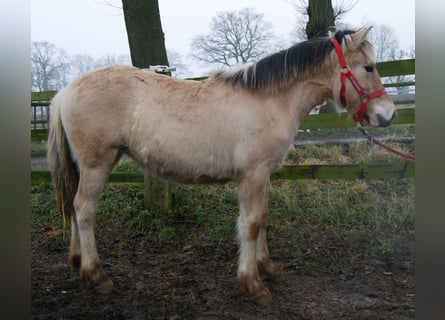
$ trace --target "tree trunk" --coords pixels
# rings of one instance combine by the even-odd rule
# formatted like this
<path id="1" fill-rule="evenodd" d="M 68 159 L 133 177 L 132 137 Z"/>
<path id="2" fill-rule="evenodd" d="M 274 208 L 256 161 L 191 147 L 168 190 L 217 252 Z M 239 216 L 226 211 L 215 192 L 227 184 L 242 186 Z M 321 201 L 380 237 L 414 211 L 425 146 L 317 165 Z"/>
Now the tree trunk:
<path id="1" fill-rule="evenodd" d="M 158 0 L 123 0 L 123 9 L 130 50 L 132 63 L 135 67 L 142 68 L 147 68 L 151 65 L 168 65 L 168 60 L 165 45 L 159 10 Z M 150 176 L 146 170 L 144 173 L 144 200 L 146 208 L 152 210 L 156 210 L 165 213 L 169 211 L 171 206 L 171 190 L 170 185 L 166 182 Z"/>
<path id="2" fill-rule="evenodd" d="M 327 36 L 329 31 L 335 31 L 335 23 L 334 12 L 331 0 L 309 0 L 308 5 L 308 14 L 309 18 L 308 22 L 306 26 L 306 33 L 309 40 Z M 328 100 L 326 105 L 322 106 L 320 109 L 320 113 L 329 113 L 336 112 L 336 107 Z"/>
<path id="3" fill-rule="evenodd" d="M 309 40 L 312 39 L 327 36 L 328 32 L 331 28 L 335 28 L 335 24 L 334 11 L 332 5 L 331 0 L 309 0 L 308 7 L 308 14 L 309 18 L 308 22 L 306 26 L 306 33 Z"/>
<path id="4" fill-rule="evenodd" d="M 128 37 L 132 63 L 135 66 L 141 68 L 147 68 L 151 65 L 168 65 L 168 61 L 159 11 L 158 0 L 123 0 L 123 8 L 125 21 Z"/>

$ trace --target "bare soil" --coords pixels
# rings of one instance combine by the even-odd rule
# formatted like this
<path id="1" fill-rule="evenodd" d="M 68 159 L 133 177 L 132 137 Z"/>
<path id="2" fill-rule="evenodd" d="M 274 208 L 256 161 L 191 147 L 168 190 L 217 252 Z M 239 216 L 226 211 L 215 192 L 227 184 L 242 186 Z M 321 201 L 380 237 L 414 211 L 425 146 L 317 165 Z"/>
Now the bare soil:
<path id="1" fill-rule="evenodd" d="M 67 257 L 69 240 L 63 238 L 60 230 L 33 230 L 32 243 L 32 319 L 296 319 L 415 319 L 414 273 L 414 239 L 399 245 L 386 255 L 372 256 L 365 244 L 352 248 L 324 237 L 322 232 L 311 240 L 298 243 L 275 236 L 270 242 L 273 259 L 282 265 L 285 272 L 285 280 L 279 283 L 265 282 L 273 296 L 273 302 L 265 306 L 255 305 L 236 285 L 237 244 L 230 241 L 192 246 L 185 243 L 173 242 L 160 243 L 136 236 L 132 238 L 125 237 L 125 231 L 114 225 L 112 229 L 102 227 L 96 231 L 99 253 L 105 270 L 116 286 L 111 293 L 104 295 L 96 294 L 89 285 L 80 280 L 78 272 L 70 268 Z"/>

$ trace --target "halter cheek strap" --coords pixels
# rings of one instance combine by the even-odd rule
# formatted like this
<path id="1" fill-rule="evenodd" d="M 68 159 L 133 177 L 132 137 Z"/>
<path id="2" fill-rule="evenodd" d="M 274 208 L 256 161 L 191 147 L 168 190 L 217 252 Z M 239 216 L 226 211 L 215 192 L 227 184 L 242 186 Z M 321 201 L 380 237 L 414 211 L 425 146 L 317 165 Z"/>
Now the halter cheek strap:
<path id="1" fill-rule="evenodd" d="M 360 108 L 357 115 L 353 116 L 353 121 L 362 124 L 366 109 L 367 103 L 371 100 L 387 93 L 384 88 L 369 94 L 366 93 L 360 85 L 357 79 L 355 78 L 350 69 L 347 65 L 340 45 L 336 39 L 333 39 L 332 42 L 335 48 L 339 61 L 341 68 L 341 82 L 340 99 L 343 106 L 346 106 L 345 83 L 346 78 L 348 78 L 353 86 L 359 94 L 361 102 Z"/>

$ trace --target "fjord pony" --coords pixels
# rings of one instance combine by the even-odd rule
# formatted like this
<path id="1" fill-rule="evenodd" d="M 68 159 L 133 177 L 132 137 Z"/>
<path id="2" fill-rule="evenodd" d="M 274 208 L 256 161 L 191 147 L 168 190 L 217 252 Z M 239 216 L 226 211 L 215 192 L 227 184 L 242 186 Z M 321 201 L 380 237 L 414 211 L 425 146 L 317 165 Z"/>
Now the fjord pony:
<path id="1" fill-rule="evenodd" d="M 237 183 L 239 199 L 239 217 L 237 223 L 237 237 L 240 245 L 237 278 L 238 285 L 257 303 L 268 303 L 272 296 L 261 280 L 261 274 L 275 280 L 282 277 L 282 269 L 270 259 L 266 233 L 268 205 L 268 190 L 270 175 L 280 168 L 300 124 L 313 107 L 330 98 L 340 105 L 341 67 L 331 39 L 321 39 L 300 43 L 254 63 L 214 73 L 205 81 L 180 80 L 128 66 L 110 66 L 86 73 L 75 80 L 55 96 L 50 107 L 51 119 L 48 147 L 48 158 L 55 188 L 58 207 L 63 214 L 71 217 L 71 238 L 69 258 L 72 265 L 80 269 L 81 276 L 92 282 L 99 293 L 111 290 L 112 282 L 103 271 L 96 248 L 94 225 L 98 200 L 113 167 L 123 154 L 131 156 L 143 169 L 160 178 L 181 183 L 204 183 L 233 181 Z M 357 32 L 343 31 L 335 34 L 349 68 L 366 92 L 381 90 L 383 86 L 374 67 L 376 62 L 372 45 L 366 40 L 367 28 Z M 387 126 L 395 115 L 395 107 L 388 95 L 384 94 L 368 102 L 364 118 L 373 126 Z M 345 88 L 346 108 L 352 118 L 357 114 L 361 99 L 352 85 L 346 81 Z"/>

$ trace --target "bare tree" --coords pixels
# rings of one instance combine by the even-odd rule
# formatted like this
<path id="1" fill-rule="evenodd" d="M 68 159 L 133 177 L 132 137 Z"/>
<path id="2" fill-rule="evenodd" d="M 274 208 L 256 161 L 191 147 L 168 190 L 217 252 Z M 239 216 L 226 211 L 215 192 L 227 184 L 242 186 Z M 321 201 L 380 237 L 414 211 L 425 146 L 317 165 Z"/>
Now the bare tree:
<path id="1" fill-rule="evenodd" d="M 387 25 L 378 25 L 370 23 L 370 25 L 374 25 L 367 37 L 368 39 L 373 45 L 375 49 L 377 61 L 395 61 L 405 59 L 411 59 L 415 58 L 415 51 L 414 46 L 408 51 L 401 49 L 394 30 Z M 383 79 L 384 82 L 389 83 L 397 83 L 413 81 L 415 77 L 412 75 L 398 75 L 400 76 L 388 77 Z M 405 93 L 410 87 L 396 87 L 395 90 L 399 93 Z"/>
<path id="2" fill-rule="evenodd" d="M 79 75 L 96 68 L 97 64 L 95 58 L 88 54 L 77 54 L 71 59 L 72 71 L 73 76 L 75 76 Z"/>
<path id="3" fill-rule="evenodd" d="M 380 25 L 370 24 L 374 26 L 373 27 L 367 37 L 368 39 L 373 45 L 375 49 L 377 61 L 399 60 L 403 58 L 405 54 L 399 47 L 399 44 L 395 33 L 393 29 L 386 24 Z"/>
<path id="4" fill-rule="evenodd" d="M 112 65 L 131 65 L 131 60 L 129 55 L 123 54 L 116 55 L 114 54 L 107 54 L 103 56 L 102 56 L 95 61 L 95 68 Z"/>
<path id="5" fill-rule="evenodd" d="M 175 69 L 177 70 L 172 73 L 172 76 L 177 77 L 183 77 L 190 73 L 190 71 L 187 66 L 184 62 L 181 54 L 176 51 L 171 49 L 167 49 L 167 53 L 168 59 L 170 66 L 177 68 Z"/>
<path id="6" fill-rule="evenodd" d="M 272 27 L 270 23 L 266 22 L 263 14 L 257 12 L 252 8 L 245 8 L 239 11 L 218 12 L 216 16 L 212 18 L 210 26 L 210 33 L 196 36 L 192 41 L 193 57 L 198 60 L 210 64 L 218 64 L 227 66 L 239 63 L 244 63 L 254 61 L 265 55 L 271 47 L 271 41 L 274 34 L 270 31 Z"/>
<path id="7" fill-rule="evenodd" d="M 328 31 L 333 31 L 341 21 L 344 15 L 352 9 L 357 4 L 359 0 L 297 0 L 295 5 L 297 16 L 297 23 L 294 34 L 298 40 L 305 40 L 325 36 L 327 35 Z"/>
<path id="8" fill-rule="evenodd" d="M 32 42 L 31 47 L 31 65 L 32 89 L 40 91 L 55 90 L 62 88 L 68 83 L 70 65 L 68 57 L 65 51 L 56 47 L 54 44 L 47 42 Z"/>

